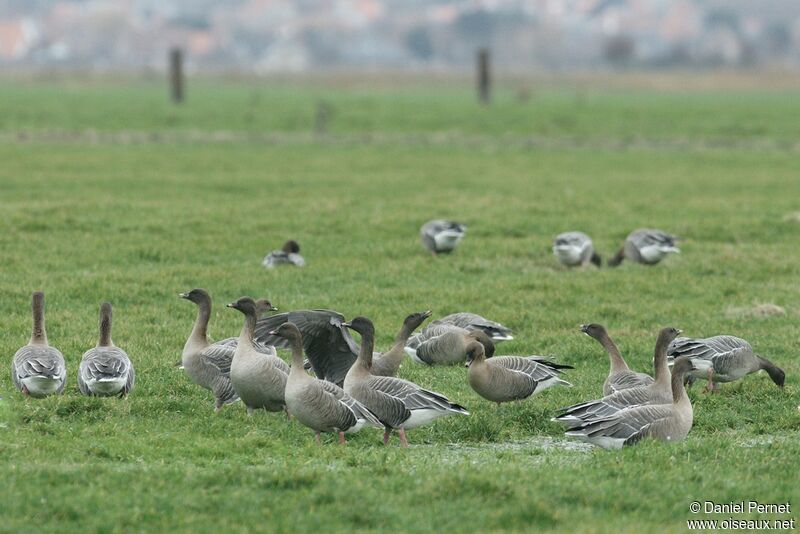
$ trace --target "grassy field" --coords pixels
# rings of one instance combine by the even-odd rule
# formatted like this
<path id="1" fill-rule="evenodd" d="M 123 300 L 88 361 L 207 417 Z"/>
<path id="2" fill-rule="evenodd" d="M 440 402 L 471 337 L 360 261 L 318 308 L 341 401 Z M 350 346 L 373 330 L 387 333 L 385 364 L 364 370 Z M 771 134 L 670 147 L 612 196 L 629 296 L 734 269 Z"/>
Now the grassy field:
<path id="1" fill-rule="evenodd" d="M 669 92 L 563 87 L 534 90 L 526 100 L 508 88 L 489 110 L 476 107 L 469 89 L 450 86 L 369 88 L 205 81 L 191 86 L 185 107 L 168 106 L 158 84 L 8 82 L 0 83 L 0 323 L 3 366 L 30 336 L 29 293 L 40 288 L 47 294 L 48 337 L 68 359 L 69 385 L 61 397 L 27 401 L 14 390 L 7 370 L 0 377 L 0 531 L 374 531 L 685 531 L 687 518 L 726 519 L 727 515 L 690 514 L 691 501 L 800 503 L 796 474 L 799 454 L 800 247 L 799 194 L 800 99 L 791 91 Z M 464 367 L 424 368 L 405 362 L 399 375 L 446 394 L 473 412 L 410 431 L 411 449 L 381 446 L 379 432 L 363 431 L 341 448 L 330 435 L 319 448 L 310 431 L 274 413 L 248 419 L 240 403 L 214 414 L 211 396 L 173 367 L 194 320 L 195 308 L 176 293 L 205 286 L 216 300 L 209 333 L 217 339 L 238 333 L 242 317 L 222 305 L 244 294 L 269 297 L 281 310 L 323 307 L 375 320 L 379 348 L 387 348 L 406 313 L 432 308 L 435 317 L 456 311 L 475 311 L 515 328 L 516 340 L 500 345 L 498 354 L 544 354 L 576 367 L 566 377 L 575 387 L 554 389 L 528 401 L 496 407 L 469 389 Z M 648 370 L 658 328 L 671 324 L 691 336 L 738 334 L 787 372 L 785 390 L 758 373 L 713 395 L 691 389 L 696 424 L 685 442 L 669 445 L 650 441 L 622 451 L 606 451 L 563 440 L 560 427 L 548 420 L 558 407 L 598 396 L 609 364 L 600 346 L 577 330 L 585 321 L 606 323 L 633 368 Z M 549 248 L 554 234 L 578 228 L 590 234 L 602 255 L 611 256 L 630 229 L 654 226 L 683 236 L 682 253 L 651 269 L 625 263 L 618 269 L 567 270 L 556 265 Z M 104 299 L 115 304 L 114 341 L 129 352 L 137 368 L 137 387 L 127 400 L 82 398 L 74 379 L 81 354 L 96 342 L 97 308 Z M 458 252 L 434 259 L 418 243 L 418 227 L 434 216 L 463 220 L 471 229 Z M 266 272 L 259 261 L 288 237 L 300 241 L 308 267 Z M 324 135 L 314 135 L 314 111 L 321 98 L 333 109 Z M 761 304 L 778 305 L 784 313 L 759 314 Z M 752 514 L 747 516 L 786 520 L 792 515 Z"/>

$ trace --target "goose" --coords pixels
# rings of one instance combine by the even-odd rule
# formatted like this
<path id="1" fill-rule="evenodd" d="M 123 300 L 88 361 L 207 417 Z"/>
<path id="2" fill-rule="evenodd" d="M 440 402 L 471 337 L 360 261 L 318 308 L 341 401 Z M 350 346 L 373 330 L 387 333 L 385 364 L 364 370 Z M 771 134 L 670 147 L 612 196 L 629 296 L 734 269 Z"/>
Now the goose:
<path id="1" fill-rule="evenodd" d="M 12 361 L 12 380 L 14 384 L 24 395 L 39 398 L 54 394 L 59 394 L 63 391 L 66 381 L 67 371 L 63 355 L 59 350 L 49 345 L 46 333 L 44 312 L 45 306 L 44 292 L 34 292 L 32 296 L 32 310 L 33 324 L 32 333 L 29 343 L 18 350 L 15 354 Z"/>
<path id="2" fill-rule="evenodd" d="M 462 363 L 466 361 L 467 347 L 471 342 L 476 341 L 484 345 L 486 357 L 493 357 L 495 350 L 494 344 L 489 336 L 482 330 L 471 330 L 438 321 L 434 321 L 417 334 L 411 337 L 406 344 L 404 350 L 415 362 L 429 365 Z"/>
<path id="3" fill-rule="evenodd" d="M 465 235 L 467 228 L 465 225 L 457 222 L 445 220 L 431 220 L 424 224 L 420 230 L 422 245 L 434 255 L 441 253 L 449 253 L 453 251 Z"/>
<path id="4" fill-rule="evenodd" d="M 619 390 L 600 399 L 577 404 L 563 409 L 553 420 L 565 424 L 569 427 L 578 426 L 586 419 L 609 416 L 629 406 L 653 404 L 666 404 L 671 402 L 672 394 L 670 372 L 667 363 L 667 347 L 682 332 L 674 328 L 668 327 L 661 330 L 657 339 L 654 354 L 655 380 L 648 384 Z"/>
<path id="5" fill-rule="evenodd" d="M 668 350 L 668 355 L 673 359 L 682 356 L 688 356 L 692 361 L 696 369 L 689 374 L 691 382 L 694 378 L 707 379 L 707 391 L 717 391 L 719 386 L 715 383 L 736 381 L 746 375 L 763 369 L 777 386 L 784 387 L 785 373 L 770 361 L 754 353 L 751 345 L 746 340 L 726 334 L 703 339 L 679 338 L 673 341 Z"/>
<path id="6" fill-rule="evenodd" d="M 320 444 L 320 432 L 335 432 L 339 434 L 339 441 L 342 445 L 346 442 L 344 434 L 357 432 L 366 425 L 382 429 L 383 426 L 374 414 L 335 384 L 312 377 L 304 371 L 303 362 L 302 335 L 295 325 L 288 321 L 270 334 L 286 339 L 289 343 L 292 351 L 292 361 L 291 370 L 286 381 L 285 396 L 287 410 L 299 422 L 315 431 L 316 441 Z"/>
<path id="7" fill-rule="evenodd" d="M 190 335 L 183 348 L 181 363 L 188 377 L 195 383 L 212 392 L 215 398 L 215 411 L 219 411 L 224 405 L 235 402 L 239 399 L 230 383 L 230 369 L 238 338 L 230 338 L 211 344 L 207 337 L 207 328 L 211 311 L 211 298 L 204 289 L 194 289 L 189 292 L 180 294 L 180 297 L 194 302 L 198 308 L 198 314 Z M 277 309 L 267 300 L 258 300 L 259 312 Z M 258 344 L 255 349 L 266 354 L 271 354 L 277 357 L 274 347 L 268 347 Z"/>
<path id="8" fill-rule="evenodd" d="M 242 297 L 226 306 L 238 310 L 245 316 L 243 325 L 230 367 L 230 382 L 235 392 L 247 408 L 247 414 L 251 416 L 256 408 L 274 412 L 285 411 L 285 387 L 290 370 L 286 362 L 274 355 L 259 352 L 252 341 L 258 313 L 256 301 L 249 297 Z"/>
<path id="9" fill-rule="evenodd" d="M 679 253 L 680 251 L 675 245 L 678 238 L 661 230 L 651 229 L 638 229 L 628 235 L 623 246 L 615 256 L 607 264 L 612 267 L 618 266 L 625 259 L 647 265 L 655 265 L 670 253 Z"/>
<path id="10" fill-rule="evenodd" d="M 291 265 L 299 267 L 305 266 L 304 258 L 299 254 L 300 250 L 299 244 L 295 240 L 290 240 L 285 242 L 280 250 L 274 250 L 265 256 L 262 265 L 266 268 L 273 268 L 282 265 Z"/>
<path id="11" fill-rule="evenodd" d="M 603 385 L 603 395 L 606 396 L 619 391 L 630 388 L 649 385 L 653 383 L 655 379 L 644 373 L 640 373 L 630 370 L 628 366 L 617 347 L 608 334 L 604 326 L 597 324 L 585 324 L 580 327 L 582 332 L 596 340 L 603 346 L 609 355 L 610 363 L 610 368 L 609 373 Z"/>
<path id="12" fill-rule="evenodd" d="M 127 354 L 121 349 L 115 346 L 111 338 L 112 314 L 112 305 L 108 302 L 103 302 L 100 307 L 99 339 L 97 345 L 84 353 L 79 367 L 78 378 L 78 383 L 81 393 L 87 396 L 116 396 L 125 397 L 130 394 L 135 382 L 135 373 L 134 368 Z"/>
<path id="13" fill-rule="evenodd" d="M 572 387 L 570 383 L 558 377 L 562 369 L 572 369 L 572 366 L 559 364 L 538 356 L 523 357 L 519 356 L 497 356 L 489 360 L 486 359 L 483 344 L 472 341 L 467 347 L 467 359 L 465 364 L 468 369 L 468 381 L 473 390 L 482 397 L 492 402 L 499 403 L 526 399 L 557 384 Z"/>
<path id="14" fill-rule="evenodd" d="M 361 334 L 361 346 L 358 358 L 345 377 L 344 391 L 367 407 L 381 422 L 385 428 L 384 435 L 384 444 L 388 444 L 392 429 L 398 429 L 402 447 L 408 447 L 406 430 L 428 424 L 441 417 L 455 414 L 470 415 L 465 408 L 448 400 L 445 396 L 422 388 L 415 383 L 395 377 L 375 376 L 370 371 L 372 361 L 374 342 L 374 327 L 372 322 L 364 317 L 357 317 L 343 326 Z"/>
<path id="15" fill-rule="evenodd" d="M 487 319 L 479 315 L 467 312 L 457 312 L 438 319 L 439 323 L 451 324 L 469 330 L 483 330 L 495 343 L 512 340 L 514 339 L 511 329 L 499 323 Z"/>
<path id="16" fill-rule="evenodd" d="M 595 252 L 592 241 L 587 234 L 577 231 L 560 233 L 554 240 L 553 247 L 553 253 L 561 264 L 571 267 L 580 266 L 585 266 L 591 263 L 600 268 L 602 262 L 601 257 Z"/>
<path id="17" fill-rule="evenodd" d="M 336 311 L 316 309 L 318 310 L 297 310 L 260 319 L 256 324 L 255 336 L 262 343 L 288 349 L 287 341 L 269 334 L 284 323 L 293 322 L 301 332 L 305 351 L 312 369 L 317 377 L 335 383 L 341 387 L 348 371 L 357 358 L 360 348 L 344 325 L 345 317 Z M 406 317 L 392 348 L 384 353 L 374 353 L 373 373 L 387 376 L 395 374 L 404 357 L 403 346 L 410 335 L 431 315 L 430 311 L 412 313 Z"/>
<path id="18" fill-rule="evenodd" d="M 692 406 L 683 384 L 685 375 L 693 369 L 692 361 L 685 357 L 676 360 L 672 370 L 671 385 L 672 398 L 669 403 L 632 406 L 605 417 L 592 418 L 585 421 L 580 425 L 567 431 L 566 436 L 576 437 L 604 448 L 617 449 L 634 444 L 646 437 L 668 442 L 682 441 L 688 434 L 691 429 L 693 421 L 693 413 Z"/>

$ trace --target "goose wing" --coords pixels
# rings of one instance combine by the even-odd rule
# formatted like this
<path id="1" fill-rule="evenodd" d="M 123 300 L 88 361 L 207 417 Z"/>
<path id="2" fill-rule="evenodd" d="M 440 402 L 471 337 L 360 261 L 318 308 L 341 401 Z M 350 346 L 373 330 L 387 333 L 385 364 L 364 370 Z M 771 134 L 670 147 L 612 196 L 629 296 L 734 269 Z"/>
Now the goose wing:
<path id="1" fill-rule="evenodd" d="M 409 411 L 420 410 L 456 411 L 464 413 L 468 413 L 462 406 L 453 403 L 443 395 L 423 388 L 412 382 L 394 377 L 371 377 L 370 384 L 372 388 L 400 401 Z"/>
<path id="2" fill-rule="evenodd" d="M 654 379 L 650 376 L 644 373 L 640 373 L 631 371 L 616 373 L 610 381 L 608 381 L 608 385 L 613 394 L 625 390 L 642 386 L 647 386 L 654 383 Z"/>
<path id="3" fill-rule="evenodd" d="M 648 387 L 634 387 L 636 388 L 625 389 L 599 399 L 589 401 L 577 404 L 561 409 L 559 413 L 553 420 L 572 425 L 576 422 L 609 417 L 626 408 L 632 406 L 649 404 L 652 398 Z"/>
<path id="4" fill-rule="evenodd" d="M 678 238 L 675 236 L 659 230 L 651 229 L 643 229 L 630 234 L 629 239 L 636 247 L 640 249 L 653 246 L 658 247 L 674 247 Z"/>
<path id="5" fill-rule="evenodd" d="M 656 405 L 635 406 L 621 411 L 609 417 L 588 420 L 583 424 L 566 432 L 567 436 L 575 436 L 605 447 L 620 447 L 633 444 L 646 437 L 654 426 L 661 425 L 673 415 L 673 406 L 669 404 Z"/>
<path id="6" fill-rule="evenodd" d="M 325 381 L 318 381 L 321 386 L 327 393 L 331 394 L 334 398 L 351 412 L 357 421 L 363 420 L 372 426 L 379 427 L 384 426 L 374 414 L 362 404 L 345 392 L 342 388 L 331 382 Z M 349 428 L 355 425 L 354 423 L 345 428 Z"/>
<path id="7" fill-rule="evenodd" d="M 43 376 L 63 379 L 66 375 L 66 368 L 63 356 L 56 348 L 47 346 L 43 347 L 33 346 L 28 345 L 20 349 L 15 355 L 13 361 L 14 376 L 18 379 L 39 376 Z"/>
<path id="8" fill-rule="evenodd" d="M 477 329 L 483 330 L 486 334 L 494 340 L 508 340 L 513 339 L 511 329 L 497 322 L 492 321 L 474 313 L 464 312 L 458 312 L 442 317 L 439 321 L 446 324 L 450 324 L 470 330 Z"/>
<path id="9" fill-rule="evenodd" d="M 213 344 L 209 346 L 201 352 L 201 357 L 203 361 L 217 368 L 222 375 L 229 377 L 230 373 L 231 364 L 235 350 L 236 344 L 230 345 Z"/>
<path id="10" fill-rule="evenodd" d="M 734 374 L 735 370 L 748 367 L 755 356 L 751 345 L 743 339 L 728 335 L 721 335 L 703 339 L 678 338 L 671 343 L 668 349 L 668 357 L 671 363 L 680 356 L 687 356 L 693 361 L 699 370 L 704 370 L 711 366 L 716 373 L 724 375 Z"/>

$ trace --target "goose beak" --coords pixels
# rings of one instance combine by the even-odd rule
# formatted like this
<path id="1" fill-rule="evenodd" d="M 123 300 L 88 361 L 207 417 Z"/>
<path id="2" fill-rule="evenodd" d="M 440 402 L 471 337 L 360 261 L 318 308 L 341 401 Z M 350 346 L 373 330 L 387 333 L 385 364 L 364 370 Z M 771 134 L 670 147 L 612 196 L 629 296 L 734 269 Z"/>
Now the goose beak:
<path id="1" fill-rule="evenodd" d="M 226 304 L 226 307 L 231 308 L 236 308 L 236 303 L 234 302 L 232 303 Z"/>
<path id="2" fill-rule="evenodd" d="M 472 362 L 471 360 L 467 360 L 465 363 L 465 367 L 467 367 L 468 368 Z"/>
<path id="3" fill-rule="evenodd" d="M 188 293 L 180 293 L 177 295 L 181 298 L 188 299 L 189 296 Z"/>
<path id="4" fill-rule="evenodd" d="M 425 318 L 427 318 L 431 316 L 432 315 L 432 311 L 430 310 L 428 310 L 424 312 L 423 311 L 422 316 Z"/>
<path id="5" fill-rule="evenodd" d="M 269 311 L 277 311 L 280 309 L 274 305 L 270 307 Z"/>
<path id="6" fill-rule="evenodd" d="M 270 335 L 279 335 L 278 331 L 276 330 L 272 330 L 267 333 Z"/>
<path id="7" fill-rule="evenodd" d="M 675 329 L 677 330 L 677 334 L 680 335 L 684 332 L 680 329 Z"/>
<path id="8" fill-rule="evenodd" d="M 587 330 L 588 330 L 589 325 L 585 324 L 582 324 L 580 327 L 581 332 L 588 334 Z"/>

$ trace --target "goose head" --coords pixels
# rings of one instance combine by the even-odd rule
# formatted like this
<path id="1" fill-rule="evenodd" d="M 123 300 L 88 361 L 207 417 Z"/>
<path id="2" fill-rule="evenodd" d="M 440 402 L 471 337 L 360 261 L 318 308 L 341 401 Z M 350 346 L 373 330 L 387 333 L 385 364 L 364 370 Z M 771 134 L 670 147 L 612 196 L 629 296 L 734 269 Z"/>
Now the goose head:
<path id="1" fill-rule="evenodd" d="M 278 308 L 273 305 L 268 299 L 260 299 L 255 302 L 256 306 L 256 312 L 260 315 L 268 311 L 278 311 Z"/>
<path id="2" fill-rule="evenodd" d="M 432 311 L 428 310 L 426 311 L 413 313 L 407 316 L 404 321 L 404 325 L 412 332 L 417 328 L 428 318 L 432 315 Z"/>
<path id="3" fill-rule="evenodd" d="M 681 356 L 675 360 L 674 364 L 672 368 L 672 372 L 673 376 L 682 376 L 691 371 L 697 369 L 693 362 L 689 357 L 685 356 Z"/>
<path id="4" fill-rule="evenodd" d="M 580 330 L 587 335 L 595 339 L 599 340 L 607 335 L 605 327 L 599 324 L 591 323 L 593 324 L 585 324 L 581 325 Z"/>
<path id="5" fill-rule="evenodd" d="M 661 330 L 658 337 L 657 342 L 660 346 L 662 343 L 664 347 L 668 346 L 672 341 L 682 334 L 682 330 L 677 329 L 672 327 L 666 327 Z"/>
<path id="6" fill-rule="evenodd" d="M 302 335 L 296 325 L 290 322 L 286 322 L 276 329 L 269 332 L 269 334 L 281 337 L 290 341 L 290 342 L 297 341 L 301 341 Z"/>
<path id="7" fill-rule="evenodd" d="M 474 360 L 478 360 L 485 359 L 485 350 L 483 344 L 477 341 L 473 341 L 468 344 L 466 351 L 466 360 L 465 367 L 470 367 Z"/>
<path id="8" fill-rule="evenodd" d="M 491 358 L 494 354 L 495 350 L 495 345 L 491 338 L 483 330 L 477 329 L 469 332 L 467 336 L 471 341 L 475 341 L 479 343 L 483 346 L 485 354 L 487 358 Z"/>
<path id="9" fill-rule="evenodd" d="M 237 300 L 233 302 L 226 305 L 229 308 L 235 309 L 241 312 L 246 315 L 256 315 L 257 311 L 257 305 L 255 301 L 250 297 L 242 297 Z"/>
<path id="10" fill-rule="evenodd" d="M 343 322 L 342 325 L 357 332 L 363 337 L 365 336 L 370 337 L 374 336 L 374 326 L 371 320 L 363 316 L 359 316 L 348 322 Z"/>
<path id="11" fill-rule="evenodd" d="M 179 297 L 186 299 L 199 305 L 203 303 L 210 302 L 210 297 L 209 293 L 205 290 L 200 288 L 195 288 L 188 292 L 179 294 Z"/>
<path id="12" fill-rule="evenodd" d="M 288 240 L 283 245 L 281 250 L 286 253 L 292 253 L 296 254 L 300 252 L 300 247 L 298 243 L 294 240 Z"/>

